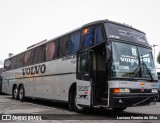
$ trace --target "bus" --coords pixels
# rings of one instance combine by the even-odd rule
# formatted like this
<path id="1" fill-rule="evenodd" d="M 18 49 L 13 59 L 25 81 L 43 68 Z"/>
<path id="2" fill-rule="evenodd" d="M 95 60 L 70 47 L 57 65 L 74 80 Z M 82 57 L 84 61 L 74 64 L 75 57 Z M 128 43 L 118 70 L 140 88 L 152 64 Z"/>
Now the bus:
<path id="1" fill-rule="evenodd" d="M 99 20 L 84 25 L 72 31 L 52 39 L 43 41 L 43 42 L 28 47 L 26 51 L 23 52 L 6 59 L 4 62 L 4 68 L 2 84 L 2 90 L 4 93 L 11 94 L 13 98 L 22 101 L 27 97 L 51 100 L 55 102 L 57 101 L 68 103 L 70 110 L 74 110 L 78 112 L 81 112 L 89 108 L 109 108 L 118 111 L 122 111 L 129 107 L 151 105 L 155 105 L 158 97 L 157 85 L 158 81 L 152 53 L 152 49 L 147 40 L 145 33 L 125 24 L 122 24 L 108 20 Z"/>

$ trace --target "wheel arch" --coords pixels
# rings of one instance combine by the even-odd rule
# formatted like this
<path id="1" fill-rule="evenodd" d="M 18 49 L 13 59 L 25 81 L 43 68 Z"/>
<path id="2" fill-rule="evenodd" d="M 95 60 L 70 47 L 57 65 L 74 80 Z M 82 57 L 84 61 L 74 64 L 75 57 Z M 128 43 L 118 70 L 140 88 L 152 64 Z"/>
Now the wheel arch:
<path id="1" fill-rule="evenodd" d="M 73 92 L 76 91 L 76 82 L 74 82 L 74 84 L 73 82 L 71 86 L 70 86 L 68 98 L 68 102 L 70 102 L 72 97 Z"/>

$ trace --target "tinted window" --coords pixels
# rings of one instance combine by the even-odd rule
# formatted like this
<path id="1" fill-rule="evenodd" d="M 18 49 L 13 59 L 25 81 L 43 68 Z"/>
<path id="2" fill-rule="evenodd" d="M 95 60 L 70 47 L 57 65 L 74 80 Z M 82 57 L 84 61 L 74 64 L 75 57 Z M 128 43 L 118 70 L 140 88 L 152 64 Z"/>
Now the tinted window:
<path id="1" fill-rule="evenodd" d="M 58 58 L 59 56 L 60 48 L 59 44 L 59 40 L 55 40 L 54 42 L 55 46 L 55 52 L 53 58 L 54 60 L 54 58 Z"/>
<path id="2" fill-rule="evenodd" d="M 69 41 L 69 35 L 67 35 L 65 36 L 60 39 L 60 56 L 64 56 L 69 54 L 69 50 L 68 52 L 69 47 L 69 43 L 70 39 Z"/>
<path id="3" fill-rule="evenodd" d="M 23 67 L 24 65 L 24 59 L 23 61 L 24 57 L 24 53 L 20 54 L 17 56 L 17 68 Z"/>
<path id="4" fill-rule="evenodd" d="M 89 47 L 101 42 L 104 41 L 104 36 L 102 26 L 98 25 L 99 26 L 94 26 L 86 28 L 83 29 L 83 34 L 82 32 L 83 37 L 82 42 L 82 47 L 84 48 L 85 47 Z"/>
<path id="5" fill-rule="evenodd" d="M 98 25 L 100 26 L 96 26 L 94 29 L 94 44 L 100 43 L 100 42 L 104 41 L 104 36 L 102 28 L 102 26 Z"/>
<path id="6" fill-rule="evenodd" d="M 75 32 L 70 35 L 69 44 L 69 54 L 71 54 L 75 53 L 79 50 L 80 40 L 80 31 L 76 32 Z"/>
<path id="7" fill-rule="evenodd" d="M 33 54 L 33 50 L 30 50 L 26 52 L 24 56 L 24 65 L 26 66 L 27 65 L 31 65 L 32 64 Z"/>
<path id="8" fill-rule="evenodd" d="M 11 69 L 15 69 L 16 67 L 16 62 L 17 56 L 13 56 L 15 57 L 12 57 L 11 62 Z"/>
<path id="9" fill-rule="evenodd" d="M 52 60 L 55 53 L 55 45 L 53 41 L 51 42 L 49 42 L 46 46 L 46 61 L 48 61 Z"/>
<path id="10" fill-rule="evenodd" d="M 8 59 L 4 61 L 4 69 L 6 70 L 10 70 L 11 68 L 11 59 Z"/>
<path id="11" fill-rule="evenodd" d="M 33 64 L 44 62 L 46 57 L 45 54 L 46 56 L 46 45 L 42 45 L 42 46 L 37 47 L 34 49 L 34 53 Z"/>
<path id="12" fill-rule="evenodd" d="M 59 57 L 59 47 L 58 43 L 59 45 L 58 40 L 56 40 L 48 43 L 47 42 L 46 49 L 46 61 L 49 61 L 55 58 Z"/>

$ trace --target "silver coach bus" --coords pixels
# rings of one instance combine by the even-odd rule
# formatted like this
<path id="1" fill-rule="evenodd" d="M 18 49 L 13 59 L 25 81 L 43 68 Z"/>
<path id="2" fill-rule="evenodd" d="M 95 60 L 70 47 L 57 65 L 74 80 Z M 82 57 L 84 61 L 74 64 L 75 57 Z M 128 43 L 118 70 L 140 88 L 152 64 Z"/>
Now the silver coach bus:
<path id="1" fill-rule="evenodd" d="M 25 51 L 19 54 L 5 60 L 4 65 L 5 72 L 3 72 L 2 91 L 5 93 L 12 94 L 13 99 L 19 99 L 20 101 L 24 101 L 25 97 L 48 99 L 55 101 L 59 101 L 68 102 L 70 110 L 82 111 L 87 108 L 95 107 L 97 108 L 101 107 L 112 108 L 113 110 L 120 111 L 124 110 L 128 107 L 136 106 L 153 105 L 156 103 L 158 97 L 157 84 L 157 77 L 152 54 L 152 50 L 146 38 L 145 33 L 126 25 L 106 20 L 102 20 L 100 21 L 92 22 L 66 34 L 30 47 Z"/>

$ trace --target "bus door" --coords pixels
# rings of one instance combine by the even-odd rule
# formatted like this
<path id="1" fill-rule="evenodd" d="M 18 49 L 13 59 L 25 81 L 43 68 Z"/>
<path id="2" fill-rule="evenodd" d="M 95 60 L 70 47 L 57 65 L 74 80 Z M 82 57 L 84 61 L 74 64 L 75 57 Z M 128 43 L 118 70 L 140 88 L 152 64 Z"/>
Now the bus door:
<path id="1" fill-rule="evenodd" d="M 90 72 L 89 72 L 90 70 L 89 53 L 87 49 L 86 50 L 80 51 L 77 55 L 77 82 L 76 84 L 77 88 L 76 86 L 77 92 L 77 104 L 79 105 L 86 106 L 90 106 L 91 104 L 91 81 Z"/>

